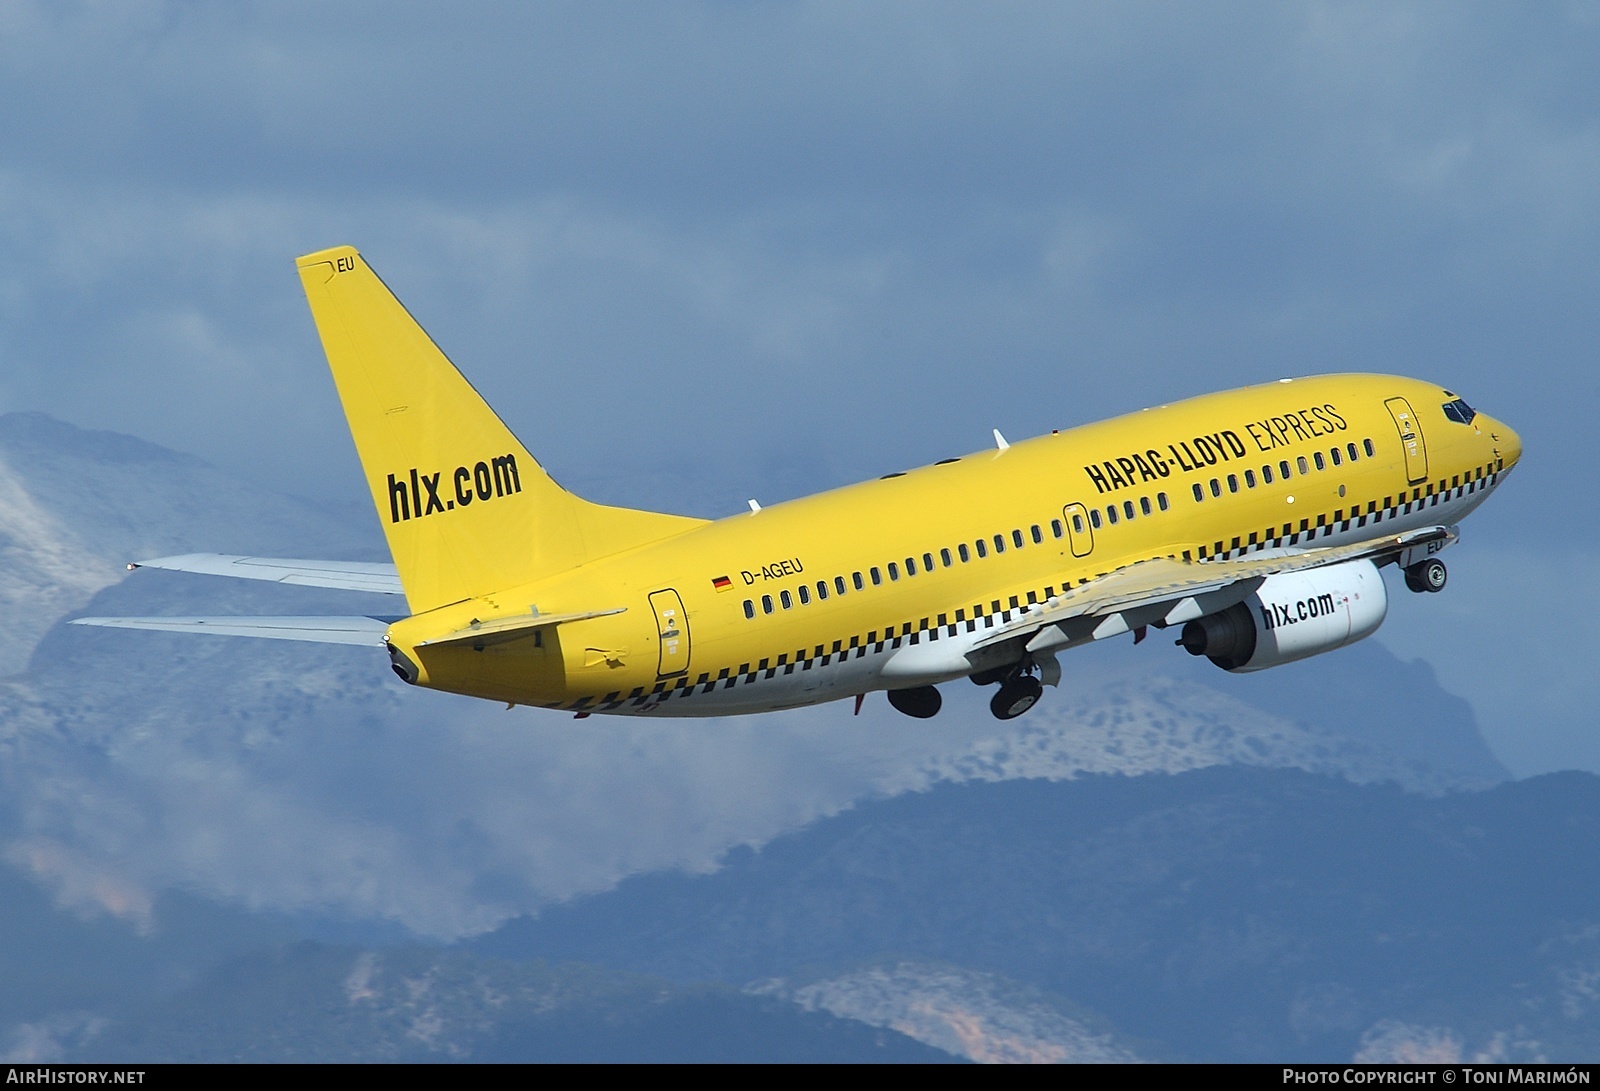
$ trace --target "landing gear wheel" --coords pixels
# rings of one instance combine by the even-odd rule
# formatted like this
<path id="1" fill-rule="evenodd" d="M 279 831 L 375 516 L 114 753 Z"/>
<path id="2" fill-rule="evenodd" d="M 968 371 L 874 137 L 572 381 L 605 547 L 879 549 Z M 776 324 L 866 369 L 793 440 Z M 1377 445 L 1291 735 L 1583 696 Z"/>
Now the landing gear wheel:
<path id="1" fill-rule="evenodd" d="M 1447 570 L 1441 560 L 1431 559 L 1410 566 L 1404 571 L 1406 585 L 1412 592 L 1437 592 L 1443 590 L 1447 582 Z"/>
<path id="2" fill-rule="evenodd" d="M 931 718 L 938 713 L 942 705 L 942 696 L 934 686 L 923 686 L 914 688 L 887 691 L 888 702 L 897 710 L 911 717 L 924 719 Z"/>
<path id="3" fill-rule="evenodd" d="M 1019 716 L 1029 710 L 1041 698 L 1043 686 L 1039 680 L 1031 676 L 1022 675 L 1004 683 L 991 701 L 991 711 L 997 719 L 1008 720 Z"/>

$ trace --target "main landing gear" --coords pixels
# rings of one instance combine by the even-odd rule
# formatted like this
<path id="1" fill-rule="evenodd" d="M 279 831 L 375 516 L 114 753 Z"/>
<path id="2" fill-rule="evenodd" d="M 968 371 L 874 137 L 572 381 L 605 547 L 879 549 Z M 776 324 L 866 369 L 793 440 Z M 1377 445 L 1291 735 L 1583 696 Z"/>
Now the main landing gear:
<path id="1" fill-rule="evenodd" d="M 931 718 L 937 714 L 942 706 L 942 696 L 934 686 L 929 685 L 912 688 L 886 691 L 890 705 L 902 713 L 915 718 L 926 719 Z"/>
<path id="2" fill-rule="evenodd" d="M 1043 694 L 1043 682 L 1033 671 L 1043 669 L 1032 665 L 1012 664 L 979 672 L 970 676 L 973 682 L 982 686 L 999 682 L 1000 686 L 990 702 L 991 711 L 997 719 L 1006 720 L 1018 717 L 1033 707 Z M 914 718 L 927 719 L 936 715 L 942 707 L 942 698 L 938 689 L 931 685 L 890 690 L 886 694 L 888 701 L 897 711 Z"/>
<path id="3" fill-rule="evenodd" d="M 1404 569 L 1404 576 L 1407 587 L 1414 592 L 1439 592 L 1445 588 L 1447 581 L 1447 571 L 1445 565 L 1439 559 L 1429 559 L 1412 565 Z"/>
<path id="4" fill-rule="evenodd" d="M 1027 674 L 1019 674 L 1004 682 L 991 701 L 991 712 L 997 719 L 1008 720 L 1021 715 L 1033 707 L 1041 697 L 1043 686 L 1039 679 Z"/>
<path id="5" fill-rule="evenodd" d="M 1000 688 L 990 702 L 991 713 L 998 719 L 1007 720 L 1020 716 L 1035 705 L 1042 695 L 1043 682 L 1032 674 L 1037 665 L 1027 661 L 979 671 L 968 677 L 979 686 L 1001 682 Z M 1047 665 L 1054 665 L 1052 658 Z"/>

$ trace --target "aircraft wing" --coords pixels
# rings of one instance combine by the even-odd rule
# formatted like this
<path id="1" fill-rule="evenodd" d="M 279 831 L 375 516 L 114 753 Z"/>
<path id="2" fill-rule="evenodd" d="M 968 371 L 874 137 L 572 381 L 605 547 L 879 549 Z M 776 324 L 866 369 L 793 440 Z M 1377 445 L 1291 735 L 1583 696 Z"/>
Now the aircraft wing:
<path id="1" fill-rule="evenodd" d="M 364 616 L 248 616 L 225 617 L 156 617 L 101 618 L 97 617 L 74 619 L 71 624 L 93 626 L 307 641 L 313 642 L 373 646 L 382 646 L 387 629 L 400 617 Z"/>
<path id="2" fill-rule="evenodd" d="M 198 553 L 158 558 L 130 563 L 128 569 L 147 568 L 235 577 L 315 587 L 399 595 L 403 592 L 395 566 L 391 563 L 355 562 L 268 558 Z"/>
<path id="3" fill-rule="evenodd" d="M 1268 576 L 1361 559 L 1385 559 L 1413 548 L 1456 541 L 1456 527 L 1435 526 L 1334 547 L 1269 549 L 1240 558 L 1190 562 L 1163 557 L 1136 562 L 1067 591 L 996 628 L 974 646 L 976 650 L 1028 635 L 1026 650 L 1034 652 L 1115 636 L 1143 626 L 1177 624 L 1222 610 L 1248 597 Z"/>

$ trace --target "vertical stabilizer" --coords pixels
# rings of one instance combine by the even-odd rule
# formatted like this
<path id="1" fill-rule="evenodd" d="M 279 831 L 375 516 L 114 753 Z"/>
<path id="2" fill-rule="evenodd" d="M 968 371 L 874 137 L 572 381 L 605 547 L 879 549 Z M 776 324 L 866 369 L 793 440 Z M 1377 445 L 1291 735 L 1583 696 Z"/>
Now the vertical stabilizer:
<path id="1" fill-rule="evenodd" d="M 354 248 L 339 247 L 303 256 L 297 265 L 388 544 L 412 610 L 418 612 L 525 583 L 631 547 L 677 534 L 701 524 L 699 520 L 589 504 L 555 483 L 417 323 Z"/>

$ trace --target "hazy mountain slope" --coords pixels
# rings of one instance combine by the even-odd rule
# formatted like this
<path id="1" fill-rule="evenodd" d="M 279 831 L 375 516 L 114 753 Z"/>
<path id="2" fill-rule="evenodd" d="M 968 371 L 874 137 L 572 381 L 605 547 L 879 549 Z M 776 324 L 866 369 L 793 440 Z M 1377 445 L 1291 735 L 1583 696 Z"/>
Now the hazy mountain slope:
<path id="1" fill-rule="evenodd" d="M 1594 979 L 1600 968 L 1600 861 L 1591 850 L 1600 829 L 1600 777 L 1564 773 L 1437 800 L 1290 771 L 1217 768 L 1173 776 L 955 785 L 868 804 L 753 850 L 736 850 L 716 875 L 650 875 L 505 928 L 475 946 L 498 956 L 589 959 L 678 979 L 759 980 L 882 958 L 930 959 L 1035 985 L 1100 1011 L 1122 1032 L 1163 1042 L 1180 1054 L 1207 1059 L 1349 1058 L 1379 1026 L 1446 1027 L 1460 1043 L 1521 1042 L 1521 1055 L 1587 1056 L 1600 1046 L 1592 1019 Z"/>
<path id="2" fill-rule="evenodd" d="M 103 915 L 85 917 L 60 909 L 16 869 L 0 865 L 0 1062 L 105 1061 L 679 1060 L 948 1061 L 953 1057 L 886 1030 L 775 997 L 755 997 L 726 986 L 683 986 L 589 966 L 508 964 L 422 946 L 370 949 L 303 942 L 294 921 L 217 906 L 183 895 L 164 895 L 138 925 Z"/>
<path id="3" fill-rule="evenodd" d="M 891 1031 L 719 986 L 687 987 L 591 967 L 508 964 L 420 948 L 376 952 L 303 944 L 243 958 L 220 967 L 196 986 L 99 1028 L 69 1055 L 76 1060 L 172 1062 L 386 1062 L 407 1061 L 566 1062 L 949 1062 L 956 1058 Z"/>
<path id="4" fill-rule="evenodd" d="M 127 561 L 173 553 L 267 551 L 278 555 L 303 556 L 312 548 L 328 556 L 355 556 L 376 546 L 376 527 L 370 520 L 350 526 L 309 503 L 238 481 L 198 460 L 119 433 L 82 430 L 37 413 L 0 414 L 0 608 L 8 622 L 0 630 L 0 677 L 20 670 L 40 637 L 64 614 L 82 607 L 99 590 L 123 578 Z"/>
<path id="5" fill-rule="evenodd" d="M 1084 650 L 1065 660 L 1063 683 L 1028 714 L 961 752 L 939 757 L 924 766 L 932 780 L 1062 778 L 1084 773 L 1174 772 L 1220 764 L 1244 764 L 1332 773 L 1360 782 L 1394 781 L 1409 789 L 1431 793 L 1488 786 L 1510 777 L 1481 740 L 1468 703 L 1441 690 L 1425 662 L 1402 663 L 1377 642 L 1363 642 L 1333 655 L 1241 677 L 1180 653 L 1164 640 L 1138 647 L 1121 640 Z"/>
<path id="6" fill-rule="evenodd" d="M 808 1010 L 820 1010 L 894 1030 L 945 1051 L 982 1063 L 1125 1063 L 1154 1059 L 1145 1043 L 1128 1042 L 1099 1017 L 1071 1003 L 997 975 L 922 961 L 897 960 L 848 970 L 804 982 L 775 978 L 752 983 L 746 992 L 783 997 Z"/>

